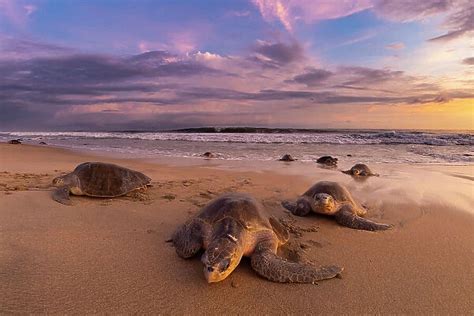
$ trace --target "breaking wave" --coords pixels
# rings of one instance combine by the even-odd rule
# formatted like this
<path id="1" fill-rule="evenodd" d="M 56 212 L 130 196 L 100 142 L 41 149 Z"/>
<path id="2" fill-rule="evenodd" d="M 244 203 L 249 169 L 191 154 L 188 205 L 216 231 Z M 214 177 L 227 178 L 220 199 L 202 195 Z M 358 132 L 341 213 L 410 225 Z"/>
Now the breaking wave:
<path id="1" fill-rule="evenodd" d="M 340 132 L 289 130 L 279 130 L 265 129 L 265 131 L 238 132 L 218 131 L 204 132 L 200 131 L 192 132 L 188 130 L 169 132 L 4 132 L 0 134 L 4 138 L 10 137 L 27 138 L 32 140 L 45 138 L 60 139 L 80 138 L 107 139 L 128 139 L 170 141 L 211 142 L 244 143 L 287 144 L 357 144 L 361 145 L 382 144 L 418 144 L 434 146 L 467 146 L 474 145 L 474 135 L 470 133 L 444 133 L 422 132 L 391 131 L 371 132 L 366 131 L 360 132 L 348 131 Z"/>

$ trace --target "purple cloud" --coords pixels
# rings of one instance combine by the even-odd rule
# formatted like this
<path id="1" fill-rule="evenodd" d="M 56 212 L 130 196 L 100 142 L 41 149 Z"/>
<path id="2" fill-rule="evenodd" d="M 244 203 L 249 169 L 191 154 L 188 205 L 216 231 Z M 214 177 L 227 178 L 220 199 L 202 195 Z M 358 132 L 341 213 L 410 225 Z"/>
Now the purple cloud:
<path id="1" fill-rule="evenodd" d="M 386 81 L 400 79 L 404 75 L 404 71 L 395 71 L 388 69 L 376 69 L 364 67 L 342 67 L 339 69 L 339 73 L 344 74 L 351 78 L 343 83 L 346 85 L 351 85 L 358 84 L 356 85 L 366 84 L 366 85 L 382 83 Z"/>
<path id="2" fill-rule="evenodd" d="M 128 56 L 88 55 L 47 44 L 20 41 L 9 46 L 11 51 L 27 47 L 37 47 L 41 57 L 29 56 L 19 60 L 8 59 L 0 60 L 0 111 L 3 115 L 0 120 L 4 129 L 21 123 L 25 126 L 36 126 L 41 123 L 52 128 L 60 128 L 58 124 L 65 124 L 75 128 L 89 129 L 99 125 L 117 129 L 138 126 L 155 126 L 157 121 L 168 127 L 205 125 L 212 124 L 213 119 L 229 120 L 229 113 L 246 111 L 250 119 L 272 117 L 276 109 L 291 111 L 335 104 L 347 106 L 402 104 L 442 103 L 452 99 L 473 97 L 468 88 L 455 90 L 444 90 L 425 78 L 410 76 L 398 70 L 350 66 L 325 69 L 312 66 L 301 45 L 297 43 L 267 42 L 259 41 L 248 55 L 227 57 L 209 53 L 174 54 L 163 50 Z M 253 57 L 259 62 L 248 62 Z M 272 66 L 261 69 L 263 64 Z"/>
<path id="3" fill-rule="evenodd" d="M 333 73 L 324 69 L 308 68 L 305 73 L 297 75 L 290 80 L 286 80 L 285 82 L 290 83 L 295 83 L 304 84 L 308 87 L 313 87 L 319 84 L 327 79 L 333 75 Z"/>
<path id="4" fill-rule="evenodd" d="M 273 43 L 262 41 L 258 41 L 254 48 L 255 55 L 254 60 L 258 61 L 263 64 L 266 64 L 272 66 L 280 66 L 295 62 L 304 60 L 304 52 L 302 47 L 299 43 L 295 42 L 290 44 L 286 44 L 281 42 Z"/>

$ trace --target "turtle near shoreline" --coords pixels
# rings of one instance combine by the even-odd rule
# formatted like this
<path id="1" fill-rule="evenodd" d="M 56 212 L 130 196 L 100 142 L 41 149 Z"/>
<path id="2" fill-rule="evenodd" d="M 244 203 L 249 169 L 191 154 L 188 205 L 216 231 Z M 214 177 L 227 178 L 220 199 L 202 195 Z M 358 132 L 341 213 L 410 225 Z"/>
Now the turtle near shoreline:
<path id="1" fill-rule="evenodd" d="M 293 214 L 299 216 L 305 216 L 312 212 L 329 216 L 333 216 L 340 225 L 355 229 L 374 231 L 390 229 L 391 225 L 379 223 L 363 218 L 368 212 L 356 203 L 347 189 L 343 186 L 335 182 L 325 181 L 320 181 L 315 184 L 294 202 L 286 201 L 282 201 L 282 206 L 289 210 Z"/>
<path id="2" fill-rule="evenodd" d="M 351 169 L 344 171 L 342 171 L 343 173 L 348 174 L 354 177 L 362 177 L 375 176 L 379 176 L 379 174 L 374 173 L 367 165 L 360 163 L 356 163 Z"/>

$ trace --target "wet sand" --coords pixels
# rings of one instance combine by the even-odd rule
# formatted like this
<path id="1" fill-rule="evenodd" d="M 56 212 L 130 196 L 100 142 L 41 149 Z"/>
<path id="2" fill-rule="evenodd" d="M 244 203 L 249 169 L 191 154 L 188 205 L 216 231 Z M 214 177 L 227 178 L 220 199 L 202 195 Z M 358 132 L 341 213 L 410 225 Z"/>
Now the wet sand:
<path id="1" fill-rule="evenodd" d="M 222 161 L 194 161 L 188 165 L 162 161 L 158 162 L 95 156 L 44 146 L 14 145 L 0 144 L 0 313 L 104 313 L 225 314 L 380 313 L 471 314 L 474 310 L 474 216 L 471 209 L 474 204 L 473 166 L 439 166 L 375 165 L 374 170 L 382 175 L 360 183 L 337 171 L 319 168 L 314 164 L 267 163 L 265 169 L 256 164 L 247 168 Z M 291 259 L 308 260 L 318 265 L 335 264 L 345 267 L 342 278 L 324 281 L 316 285 L 279 284 L 266 281 L 251 270 L 249 260 L 244 260 L 229 278 L 220 283 L 208 285 L 204 280 L 199 257 L 186 261 L 177 256 L 171 244 L 166 243 L 174 229 L 219 194 L 231 191 L 248 192 L 260 199 L 271 214 L 287 223 L 292 229 L 290 244 L 281 252 Z M 71 171 L 79 162 L 100 161 L 112 162 L 144 172 L 153 179 L 153 186 L 144 194 L 136 194 L 114 199 L 97 199 L 72 196 L 73 206 L 64 206 L 50 199 L 49 183 L 57 175 Z M 345 184 L 357 200 L 369 209 L 369 218 L 395 225 L 392 230 L 377 233 L 353 230 L 339 226 L 333 220 L 315 215 L 304 218 L 289 215 L 280 205 L 281 200 L 296 197 L 317 180 L 335 180 Z"/>

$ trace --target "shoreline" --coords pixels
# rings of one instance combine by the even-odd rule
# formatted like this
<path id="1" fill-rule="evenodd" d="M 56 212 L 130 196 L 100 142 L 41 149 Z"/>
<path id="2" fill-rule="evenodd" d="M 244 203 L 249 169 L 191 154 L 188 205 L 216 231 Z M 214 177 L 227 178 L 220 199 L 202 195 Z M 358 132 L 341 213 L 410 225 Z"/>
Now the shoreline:
<path id="1" fill-rule="evenodd" d="M 241 162 L 268 162 L 278 160 L 282 155 L 287 153 L 295 155 L 299 162 L 311 162 L 322 156 L 329 155 L 338 157 L 341 166 L 345 163 L 363 162 L 371 164 L 385 163 L 396 164 L 474 165 L 474 157 L 472 137 L 464 134 L 441 134 L 437 136 L 428 136 L 422 133 L 400 134 L 383 133 L 375 135 L 351 134 L 294 134 L 216 133 L 207 134 L 191 133 L 143 133 L 139 134 L 127 133 L 77 133 L 68 132 L 64 133 L 27 134 L 23 139 L 25 144 L 38 144 L 42 141 L 54 146 L 117 157 L 147 158 L 154 159 L 161 156 L 160 161 L 196 158 L 201 159 L 203 152 L 211 152 L 227 161 L 237 164 Z M 7 137 L 3 135 L 0 139 L 4 141 L 13 138 L 14 134 Z"/>
<path id="2" fill-rule="evenodd" d="M 472 269 L 474 237 L 472 233 L 474 218 L 471 212 L 473 166 L 441 166 L 383 165 L 382 176 L 360 183 L 341 173 L 308 165 L 271 164 L 268 171 L 252 165 L 249 171 L 230 167 L 224 162 L 204 162 L 198 165 L 169 165 L 141 159 L 116 158 L 44 146 L 0 144 L 0 312 L 27 313 L 198 313 L 254 314 L 351 313 L 470 313 L 474 308 L 474 275 Z M 315 286 L 272 283 L 257 276 L 246 259 L 225 281 L 210 285 L 204 281 L 200 259 L 181 260 L 166 241 L 177 226 L 219 194 L 230 191 L 247 192 L 257 197 L 272 215 L 290 221 L 299 229 L 314 227 L 316 231 L 291 236 L 289 249 L 298 249 L 298 255 L 319 265 L 338 264 L 345 268 L 341 279 L 324 281 Z M 96 199 L 72 196 L 73 206 L 69 207 L 53 202 L 47 189 L 53 177 L 63 172 L 69 172 L 79 163 L 92 159 L 111 162 L 142 171 L 154 180 L 146 198 L 127 197 L 112 199 Z M 339 181 L 349 188 L 355 199 L 368 207 L 369 217 L 396 226 L 390 231 L 373 233 L 354 230 L 339 226 L 333 220 L 315 215 L 303 218 L 288 215 L 279 204 L 282 199 L 295 198 L 314 182 L 321 180 Z"/>

